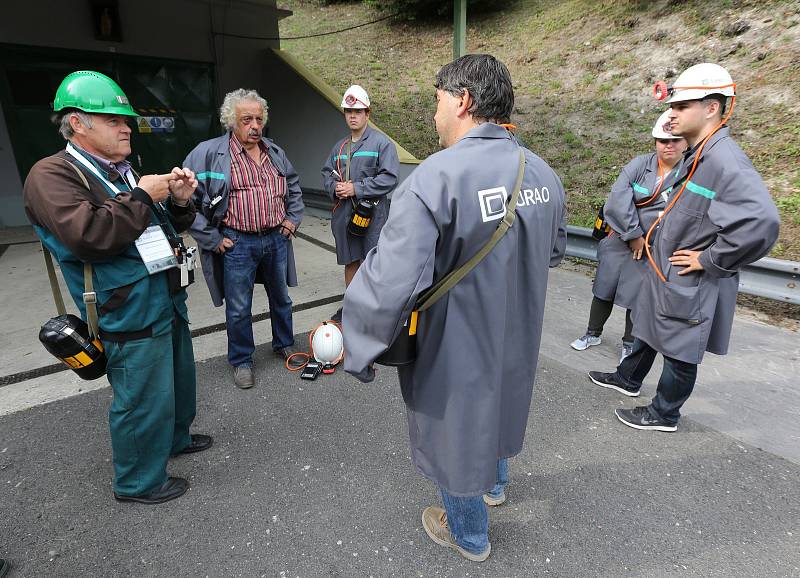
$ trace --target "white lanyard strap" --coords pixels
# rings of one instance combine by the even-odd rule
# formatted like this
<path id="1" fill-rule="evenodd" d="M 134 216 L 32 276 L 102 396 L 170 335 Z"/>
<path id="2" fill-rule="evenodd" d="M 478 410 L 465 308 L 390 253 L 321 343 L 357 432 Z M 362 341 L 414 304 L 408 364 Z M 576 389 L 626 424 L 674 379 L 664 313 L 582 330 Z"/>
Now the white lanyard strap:
<path id="1" fill-rule="evenodd" d="M 106 186 L 112 190 L 115 195 L 121 192 L 119 188 L 117 187 L 101 174 L 99 170 L 74 147 L 71 143 L 67 143 L 65 150 L 94 175 L 103 182 Z M 129 169 L 123 176 L 131 188 L 132 189 L 138 185 L 132 173 Z"/>

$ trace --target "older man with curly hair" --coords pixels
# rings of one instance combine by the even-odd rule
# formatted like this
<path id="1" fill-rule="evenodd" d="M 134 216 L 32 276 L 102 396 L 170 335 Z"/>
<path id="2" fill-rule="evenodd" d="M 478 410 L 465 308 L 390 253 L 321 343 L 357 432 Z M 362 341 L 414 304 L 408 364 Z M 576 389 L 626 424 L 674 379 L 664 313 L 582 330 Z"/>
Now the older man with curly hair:
<path id="1" fill-rule="evenodd" d="M 227 94 L 220 110 L 220 119 L 226 134 L 201 143 L 185 158 L 184 165 L 195 171 L 199 183 L 193 199 L 198 212 L 190 231 L 200 249 L 205 277 L 215 306 L 225 303 L 228 340 L 228 360 L 232 367 L 235 385 L 243 389 L 254 386 L 253 362 L 254 342 L 252 324 L 252 301 L 255 282 L 263 283 L 268 297 L 273 338 L 273 351 L 282 358 L 289 357 L 294 342 L 291 311 L 292 304 L 287 287 L 297 285 L 291 237 L 302 220 L 304 206 L 298 176 L 282 149 L 262 135 L 268 112 L 267 102 L 254 90 L 238 89 Z"/>

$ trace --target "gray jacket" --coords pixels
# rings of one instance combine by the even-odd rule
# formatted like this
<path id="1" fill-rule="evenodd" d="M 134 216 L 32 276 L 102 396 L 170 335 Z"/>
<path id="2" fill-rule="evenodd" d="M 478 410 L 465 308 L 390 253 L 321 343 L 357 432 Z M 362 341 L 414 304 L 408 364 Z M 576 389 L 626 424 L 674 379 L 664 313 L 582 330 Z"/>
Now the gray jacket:
<path id="1" fill-rule="evenodd" d="M 599 298 L 629 309 L 633 308 L 637 297 L 646 265 L 646 258 L 634 260 L 627 241 L 644 236 L 665 206 L 665 202 L 678 171 L 677 166 L 664 177 L 664 183 L 659 186 L 658 161 L 656 153 L 649 153 L 635 158 L 625 166 L 612 188 L 604 207 L 604 217 L 614 231 L 600 242 L 598 248 L 598 265 L 592 293 Z M 635 204 L 650 200 L 657 188 L 660 195 L 644 206 L 638 208 Z"/>
<path id="2" fill-rule="evenodd" d="M 399 369 L 400 386 L 407 409 L 412 458 L 421 473 L 456 495 L 478 495 L 494 486 L 498 458 L 514 456 L 521 450 L 528 418 L 539 348 L 549 267 L 557 265 L 565 251 L 565 194 L 559 178 L 544 161 L 526 150 L 526 168 L 514 225 L 477 267 L 418 319 L 416 362 Z M 518 166 L 518 146 L 504 127 L 482 123 L 454 145 L 429 157 L 395 191 L 389 217 L 376 248 L 370 252 L 345 294 L 343 314 L 346 370 L 364 382 L 374 379 L 373 361 L 394 341 L 420 293 L 474 255 L 490 238 L 503 214 L 515 182 Z"/>
<path id="3" fill-rule="evenodd" d="M 183 166 L 189 168 L 197 173 L 198 186 L 194 194 L 193 201 L 197 209 L 197 215 L 189 231 L 199 246 L 204 275 L 215 307 L 221 306 L 224 300 L 223 265 L 223 256 L 214 252 L 222 240 L 222 221 L 227 213 L 231 178 L 231 162 L 229 146 L 230 132 L 224 135 L 201 143 L 191 151 L 183 162 Z M 261 140 L 268 146 L 270 159 L 280 174 L 286 178 L 287 190 L 285 200 L 286 216 L 297 228 L 302 220 L 304 207 L 298 176 L 282 149 L 269 139 Z M 292 245 L 290 240 L 288 246 L 287 286 L 297 286 L 297 277 Z M 256 281 L 263 284 L 264 280 L 257 274 Z"/>
<path id="4" fill-rule="evenodd" d="M 634 326 L 633 333 L 662 354 L 685 362 L 699 364 L 705 351 L 723 355 L 727 351 L 735 308 L 739 268 L 764 257 L 778 238 L 780 216 L 760 176 L 748 158 L 730 136 L 728 127 L 722 127 L 707 143 L 693 175 L 674 207 L 668 211 L 651 238 L 653 258 L 667 279 L 663 283 L 653 269 L 649 267 L 633 313 Z M 700 261 L 705 270 L 679 276 L 677 267 L 672 267 L 667 259 L 678 249 L 701 250 Z M 687 177 L 696 154 L 695 147 L 685 153 L 671 196 L 676 194 Z"/>
<path id="5" fill-rule="evenodd" d="M 376 245 L 380 232 L 388 216 L 389 209 L 388 194 L 392 192 L 397 184 L 399 168 L 399 162 L 395 145 L 382 133 L 368 126 L 360 140 L 351 144 L 350 178 L 353 182 L 355 193 L 355 202 L 361 199 L 371 199 L 378 202 L 373 211 L 372 219 L 365 237 L 357 237 L 346 233 L 347 225 L 353 213 L 353 202 L 349 199 L 341 201 L 335 196 L 335 186 L 345 175 L 347 162 L 347 142 L 350 136 L 337 142 L 328 156 L 322 169 L 323 185 L 324 189 L 335 204 L 332 214 L 331 227 L 336 242 L 337 260 L 339 264 L 346 264 L 364 259 L 371 248 Z M 334 169 L 340 174 L 341 179 L 333 175 Z"/>

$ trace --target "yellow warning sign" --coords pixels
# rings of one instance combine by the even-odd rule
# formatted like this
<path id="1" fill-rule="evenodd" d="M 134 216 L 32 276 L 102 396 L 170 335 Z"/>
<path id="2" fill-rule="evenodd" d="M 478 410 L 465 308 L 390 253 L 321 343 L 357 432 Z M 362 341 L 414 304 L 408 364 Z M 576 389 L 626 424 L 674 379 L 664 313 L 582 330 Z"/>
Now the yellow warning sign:
<path id="1" fill-rule="evenodd" d="M 138 117 L 137 121 L 137 125 L 139 133 L 151 133 L 152 130 L 147 117 Z"/>

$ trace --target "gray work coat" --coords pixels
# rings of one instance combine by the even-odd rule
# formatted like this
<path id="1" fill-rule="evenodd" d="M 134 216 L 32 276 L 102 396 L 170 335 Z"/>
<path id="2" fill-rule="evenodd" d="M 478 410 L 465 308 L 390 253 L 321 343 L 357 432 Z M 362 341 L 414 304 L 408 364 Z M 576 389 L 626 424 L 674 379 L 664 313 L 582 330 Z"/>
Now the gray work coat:
<path id="1" fill-rule="evenodd" d="M 779 214 L 760 176 L 744 153 L 729 135 L 729 128 L 723 127 L 708 140 L 694 173 L 673 208 L 667 212 L 651 238 L 653 258 L 667 279 L 664 283 L 650 267 L 633 311 L 633 334 L 664 355 L 689 363 L 700 364 L 706 350 L 723 356 L 727 351 L 735 308 L 739 269 L 766 255 L 779 235 Z M 703 270 L 681 276 L 677 274 L 681 267 L 673 267 L 667 259 L 678 249 L 699 250 Z M 684 155 L 671 195 L 676 195 L 687 178 L 698 148 L 694 147 Z"/>
<path id="2" fill-rule="evenodd" d="M 527 424 L 540 343 L 549 267 L 559 264 L 566 246 L 564 189 L 558 177 L 545 161 L 525 150 L 526 168 L 513 226 L 486 257 L 437 303 L 419 315 L 416 362 L 399 369 L 400 384 L 407 411 L 412 459 L 419 471 L 454 495 L 480 495 L 495 484 L 497 459 L 516 455 L 521 449 Z M 488 241 L 503 215 L 517 177 L 520 149 L 505 128 L 489 123 L 476 127 L 454 145 L 427 158 L 395 191 L 388 220 L 381 233 L 377 248 L 370 252 L 345 294 L 343 316 L 346 370 L 367 383 L 374 378 L 373 362 L 395 340 L 420 293 L 473 256 Z"/>
<path id="3" fill-rule="evenodd" d="M 625 166 L 613 186 L 604 207 L 604 216 L 613 232 L 599 242 L 598 249 L 598 265 L 592 293 L 600 299 L 612 302 L 627 309 L 632 309 L 636 301 L 646 266 L 646 257 L 635 261 L 627 241 L 645 236 L 649 228 L 664 208 L 666 199 L 678 170 L 677 166 L 666 175 L 662 184 L 658 172 L 658 160 L 655 153 L 649 153 L 635 158 Z M 658 189 L 658 197 L 651 198 Z M 638 208 L 635 203 L 646 203 Z"/>
<path id="4" fill-rule="evenodd" d="M 381 132 L 367 126 L 362 136 L 358 141 L 351 144 L 351 156 L 349 170 L 350 179 L 354 184 L 355 197 L 343 200 L 338 199 L 335 194 L 335 187 L 338 182 L 345 179 L 348 157 L 347 146 L 350 136 L 337 142 L 328 156 L 322 169 L 323 187 L 335 204 L 331 222 L 332 231 L 336 242 L 337 262 L 341 265 L 364 260 L 367 254 L 377 243 L 381 229 L 386 221 L 389 211 L 389 201 L 387 195 L 393 191 L 397 183 L 399 168 L 399 162 L 395 145 Z M 361 237 L 348 234 L 346 230 L 353 213 L 354 204 L 363 198 L 377 201 L 366 236 Z M 341 178 L 334 175 L 334 169 Z"/>
<path id="5" fill-rule="evenodd" d="M 224 135 L 201 143 L 191 151 L 184 161 L 183 166 L 192 170 L 197 174 L 198 186 L 192 198 L 198 213 L 189 231 L 199 247 L 203 271 L 214 305 L 221 306 L 224 300 L 223 255 L 215 252 L 223 237 L 221 232 L 222 222 L 227 213 L 231 180 L 230 131 Z M 267 146 L 270 160 L 279 173 L 286 178 L 287 189 L 285 199 L 286 217 L 298 228 L 303 216 L 304 207 L 298 175 L 282 149 L 269 139 L 263 137 L 262 142 Z M 297 286 L 297 278 L 292 244 L 290 239 L 287 245 L 287 286 Z M 256 283 L 265 283 L 257 272 Z"/>

